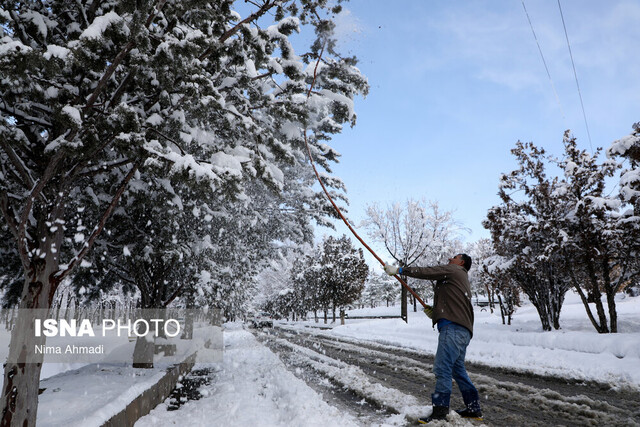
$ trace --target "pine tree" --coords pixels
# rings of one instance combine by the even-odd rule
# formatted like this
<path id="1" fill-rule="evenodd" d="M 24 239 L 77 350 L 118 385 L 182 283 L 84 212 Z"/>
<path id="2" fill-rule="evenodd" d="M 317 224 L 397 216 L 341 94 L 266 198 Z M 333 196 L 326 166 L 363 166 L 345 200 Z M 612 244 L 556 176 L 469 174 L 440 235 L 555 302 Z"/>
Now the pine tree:
<path id="1" fill-rule="evenodd" d="M 265 1 L 243 20 L 232 8 L 234 1 L 160 0 L 89 2 L 55 0 L 38 2 L 2 2 L 0 14 L 0 90 L 0 209 L 25 276 L 20 299 L 21 309 L 48 309 L 61 281 L 73 274 L 93 247 L 129 185 L 140 171 L 145 175 L 180 176 L 193 183 L 206 185 L 220 197 L 243 197 L 243 183 L 259 179 L 278 192 L 286 186 L 284 167 L 305 168 L 302 129 L 309 130 L 313 156 L 327 169 L 338 154 L 323 143 L 345 123 L 354 124 L 352 97 L 367 90 L 367 83 L 355 66 L 355 58 L 340 58 L 331 37 L 331 12 L 325 1 Z M 13 331 L 3 390 L 3 423 L 35 424 L 40 363 L 34 363 L 21 370 L 17 364 L 22 344 L 29 348 L 45 342 L 33 339 L 29 319 L 20 317 Z M 306 26 L 316 29 L 317 38 L 307 52 L 297 56 L 288 36 Z M 314 92 L 306 103 L 306 93 L 320 57 Z M 273 12 L 273 24 L 262 28 L 257 21 Z M 328 180 L 328 184 L 339 185 L 339 180 Z M 308 185 L 299 181 L 299 192 Z"/>
<path id="2" fill-rule="evenodd" d="M 321 255 L 316 259 L 316 263 L 320 263 L 323 291 L 326 300 L 332 309 L 334 322 L 336 317 L 336 309 L 345 307 L 358 299 L 364 289 L 364 284 L 369 271 L 361 249 L 355 249 L 350 239 L 344 235 L 339 238 L 327 237 L 323 242 L 321 248 Z"/>
<path id="3" fill-rule="evenodd" d="M 364 306 L 369 306 L 373 308 L 384 304 L 387 308 L 391 304 L 395 303 L 399 295 L 396 280 L 384 273 L 376 272 L 371 270 L 365 285 L 365 289 L 361 298 L 362 304 Z"/>
<path id="4" fill-rule="evenodd" d="M 633 217 L 626 222 L 640 223 L 640 122 L 633 124 L 633 132 L 629 135 L 613 142 L 607 151 L 608 157 L 619 156 L 623 159 L 628 161 L 628 167 L 622 171 L 620 179 L 620 196 L 624 202 L 631 204 L 633 208 Z"/>

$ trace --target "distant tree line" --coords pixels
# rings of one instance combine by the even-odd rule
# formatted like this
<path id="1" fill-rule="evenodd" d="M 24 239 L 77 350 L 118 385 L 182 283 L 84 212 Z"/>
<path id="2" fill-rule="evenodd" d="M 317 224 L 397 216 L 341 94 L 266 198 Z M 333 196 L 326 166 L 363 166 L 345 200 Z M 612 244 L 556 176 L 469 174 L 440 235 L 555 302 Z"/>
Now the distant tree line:
<path id="1" fill-rule="evenodd" d="M 400 295 L 400 289 L 396 280 L 382 272 L 376 272 L 371 270 L 365 283 L 365 287 L 360 298 L 353 303 L 356 308 L 366 308 L 387 307 L 395 305 Z"/>
<path id="2" fill-rule="evenodd" d="M 293 262 L 288 282 L 279 289 L 275 289 L 262 305 L 263 309 L 279 317 L 295 320 L 305 318 L 309 312 L 313 312 L 317 321 L 318 313 L 322 313 L 326 324 L 330 313 L 335 323 L 337 313 L 343 312 L 347 306 L 360 299 L 365 288 L 365 281 L 368 275 L 368 268 L 363 256 L 362 249 L 355 249 L 350 240 L 344 235 L 338 238 L 331 236 L 325 238 L 322 243 L 318 244 L 311 253 L 301 255 Z"/>

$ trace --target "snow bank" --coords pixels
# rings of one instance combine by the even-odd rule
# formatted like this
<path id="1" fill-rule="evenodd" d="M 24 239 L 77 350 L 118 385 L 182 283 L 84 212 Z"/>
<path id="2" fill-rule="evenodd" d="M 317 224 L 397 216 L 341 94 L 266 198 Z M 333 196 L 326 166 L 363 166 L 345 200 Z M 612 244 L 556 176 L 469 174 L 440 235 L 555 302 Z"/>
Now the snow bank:
<path id="1" fill-rule="evenodd" d="M 256 341 L 252 334 L 242 329 L 237 325 L 227 325 L 224 338 L 225 344 L 224 360 L 222 364 L 198 364 L 193 369 L 209 367 L 217 371 L 210 385 L 201 387 L 202 399 L 195 401 L 189 401 L 177 411 L 167 411 L 167 403 L 160 405 L 149 414 L 139 420 L 136 426 L 179 425 L 202 426 L 206 425 L 233 426 L 354 426 L 359 424 L 350 415 L 341 413 L 325 402 L 322 397 L 290 372 L 275 354 Z"/>

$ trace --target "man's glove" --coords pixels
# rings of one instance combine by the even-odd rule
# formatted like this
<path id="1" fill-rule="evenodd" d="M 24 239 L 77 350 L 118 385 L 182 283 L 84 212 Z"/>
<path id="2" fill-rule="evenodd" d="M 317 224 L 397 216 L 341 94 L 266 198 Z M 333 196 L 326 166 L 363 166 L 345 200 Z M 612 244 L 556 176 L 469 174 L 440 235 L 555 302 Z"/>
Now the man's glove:
<path id="1" fill-rule="evenodd" d="M 385 264 L 384 269 L 386 273 L 387 274 L 391 276 L 398 274 L 398 268 L 399 267 L 388 264 Z"/>
<path id="2" fill-rule="evenodd" d="M 427 316 L 428 317 L 431 319 L 433 315 L 433 307 L 429 305 L 426 305 L 423 311 Z"/>

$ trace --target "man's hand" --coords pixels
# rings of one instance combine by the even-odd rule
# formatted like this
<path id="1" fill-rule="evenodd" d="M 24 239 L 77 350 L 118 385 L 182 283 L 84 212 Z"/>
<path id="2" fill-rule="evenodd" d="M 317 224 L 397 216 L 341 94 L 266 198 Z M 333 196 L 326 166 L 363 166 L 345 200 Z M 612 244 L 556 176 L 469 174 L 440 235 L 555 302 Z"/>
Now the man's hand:
<path id="1" fill-rule="evenodd" d="M 388 264 L 385 264 L 384 269 L 386 273 L 387 274 L 391 276 L 398 274 L 398 268 L 399 267 Z"/>

